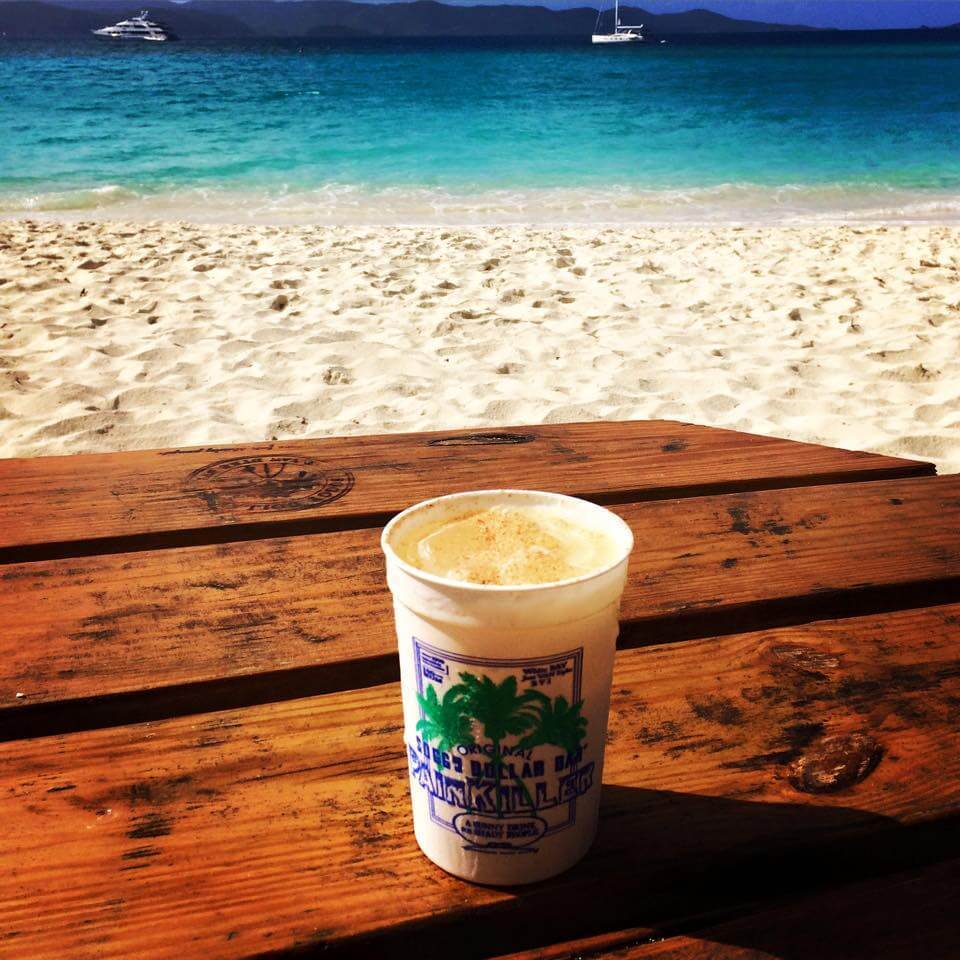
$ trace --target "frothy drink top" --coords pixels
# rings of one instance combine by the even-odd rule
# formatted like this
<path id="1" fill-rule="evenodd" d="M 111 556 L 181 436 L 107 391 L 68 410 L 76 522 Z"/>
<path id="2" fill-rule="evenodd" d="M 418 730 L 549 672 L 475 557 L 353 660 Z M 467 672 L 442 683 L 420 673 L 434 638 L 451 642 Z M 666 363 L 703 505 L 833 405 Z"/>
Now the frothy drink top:
<path id="1" fill-rule="evenodd" d="M 446 578 L 484 585 L 520 585 L 548 583 L 584 575 L 611 565 L 618 559 L 618 546 L 609 534 L 574 521 L 560 509 L 548 506 L 519 507 L 499 505 L 444 518 L 419 529 L 406 541 L 397 545 L 397 552 L 405 561 L 426 572 Z"/>

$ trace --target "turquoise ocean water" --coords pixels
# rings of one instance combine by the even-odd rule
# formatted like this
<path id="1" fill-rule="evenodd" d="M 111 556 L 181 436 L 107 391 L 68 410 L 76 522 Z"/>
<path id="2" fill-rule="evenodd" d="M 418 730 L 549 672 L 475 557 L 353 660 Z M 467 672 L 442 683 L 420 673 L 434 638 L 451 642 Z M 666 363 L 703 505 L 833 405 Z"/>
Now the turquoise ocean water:
<path id="1" fill-rule="evenodd" d="M 577 41 L 298 41 L 211 45 L 87 42 L 58 45 L 0 40 L 0 215 L 129 216 L 323 223 L 698 221 L 826 219 L 949 220 L 960 218 L 960 40 L 918 42 L 827 37 L 820 40 L 757 40 L 745 43 L 673 42 L 611 49 Z"/>

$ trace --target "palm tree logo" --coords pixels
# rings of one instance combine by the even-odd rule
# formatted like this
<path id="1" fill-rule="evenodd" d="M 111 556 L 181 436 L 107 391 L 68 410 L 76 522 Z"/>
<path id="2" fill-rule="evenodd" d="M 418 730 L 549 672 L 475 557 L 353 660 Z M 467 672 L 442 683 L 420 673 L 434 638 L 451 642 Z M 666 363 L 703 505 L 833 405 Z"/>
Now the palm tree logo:
<path id="1" fill-rule="evenodd" d="M 520 692 L 516 676 L 508 676 L 498 684 L 486 675 L 479 677 L 467 671 L 459 674 L 462 682 L 450 687 L 440 700 L 434 687 L 429 684 L 425 694 L 416 695 L 423 715 L 416 725 L 417 730 L 426 741 L 435 742 L 440 751 L 448 751 L 459 745 L 469 745 L 477 742 L 478 728 L 482 728 L 482 736 L 492 744 L 491 761 L 498 780 L 502 765 L 503 740 L 511 736 L 520 737 L 516 745 L 521 751 L 541 745 L 554 745 L 570 754 L 577 753 L 586 734 L 587 719 L 581 715 L 583 700 L 571 704 L 562 696 L 551 699 L 538 690 L 528 689 Z M 495 793 L 497 817 L 502 815 L 502 798 L 498 783 Z M 534 804 L 523 782 L 515 776 L 530 805 Z"/>
<path id="2" fill-rule="evenodd" d="M 447 690 L 441 701 L 438 696 L 434 685 L 428 685 L 425 695 L 418 694 L 417 699 L 423 714 L 422 718 L 417 722 L 416 729 L 424 739 L 430 742 L 435 741 L 440 751 L 449 751 L 459 745 L 468 745 L 474 743 L 470 715 L 464 701 L 464 686 L 456 685 Z"/>
<path id="3" fill-rule="evenodd" d="M 558 746 L 570 754 L 576 754 L 586 734 L 587 719 L 581 715 L 583 700 L 571 705 L 562 695 L 552 700 L 544 697 L 539 706 L 536 728 L 518 742 L 518 748 L 527 749 L 543 744 Z"/>
<path id="4" fill-rule="evenodd" d="M 473 719 L 483 727 L 483 734 L 492 744 L 491 759 L 497 784 L 495 791 L 496 812 L 498 817 L 502 814 L 502 795 L 499 783 L 502 766 L 501 743 L 507 735 L 521 735 L 536 725 L 538 715 L 534 704 L 547 699 L 542 693 L 530 689 L 519 694 L 516 676 L 508 676 L 498 685 L 485 675 L 479 679 L 471 673 L 460 673 L 468 708 Z M 528 802 L 532 802 L 527 793 Z"/>

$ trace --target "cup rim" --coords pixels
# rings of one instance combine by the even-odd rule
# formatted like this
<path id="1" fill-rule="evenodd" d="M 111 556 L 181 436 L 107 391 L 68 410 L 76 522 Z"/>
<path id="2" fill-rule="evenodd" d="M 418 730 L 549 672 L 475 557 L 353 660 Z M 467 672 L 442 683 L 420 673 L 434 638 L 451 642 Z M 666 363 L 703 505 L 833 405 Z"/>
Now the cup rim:
<path id="1" fill-rule="evenodd" d="M 380 540 L 381 548 L 388 561 L 410 576 L 435 586 L 479 593 L 522 593 L 563 588 L 591 581 L 607 574 L 629 558 L 634 546 L 635 540 L 632 529 L 621 517 L 604 506 L 579 497 L 536 489 L 502 488 L 483 488 L 431 497 L 413 504 L 394 516 L 383 528 Z M 507 495 L 538 496 L 564 501 L 569 501 L 598 510 L 615 519 L 627 537 L 625 549 L 616 560 L 596 570 L 567 579 L 530 584 L 482 584 L 445 577 L 425 571 L 401 558 L 390 543 L 389 538 L 396 526 L 416 511 L 425 509 L 438 502 L 479 496 Z"/>

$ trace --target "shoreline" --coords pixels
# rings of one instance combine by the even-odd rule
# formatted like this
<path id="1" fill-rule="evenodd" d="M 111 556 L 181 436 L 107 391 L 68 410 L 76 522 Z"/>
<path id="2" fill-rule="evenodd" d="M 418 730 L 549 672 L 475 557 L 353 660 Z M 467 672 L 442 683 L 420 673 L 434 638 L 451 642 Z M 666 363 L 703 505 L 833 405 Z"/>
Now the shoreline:
<path id="1" fill-rule="evenodd" d="M 169 225 L 183 227 L 312 229 L 321 230 L 339 229 L 428 230 L 486 230 L 509 229 L 536 230 L 673 230 L 678 231 L 764 229 L 789 231 L 816 228 L 838 228 L 871 229 L 890 228 L 903 229 L 940 227 L 960 230 L 960 213 L 956 219 L 852 219 L 838 215 L 834 218 L 767 220 L 743 219 L 719 220 L 602 220 L 583 222 L 576 220 L 549 222 L 531 220 L 487 221 L 364 221 L 353 223 L 339 223 L 260 219 L 170 218 L 90 217 L 88 211 L 78 215 L 40 214 L 11 215 L 0 213 L 0 225 L 33 222 L 49 225 L 76 226 L 93 224 L 116 227 L 159 228 Z"/>
<path id="2" fill-rule="evenodd" d="M 0 194 L 0 220 L 41 220 L 46 222 L 165 223 L 308 227 L 496 227 L 500 226 L 569 228 L 717 226 L 920 225 L 960 224 L 960 188 L 900 187 L 882 183 L 836 182 L 768 185 L 742 180 L 699 186 L 642 188 L 630 185 L 587 184 L 561 187 L 450 187 L 332 183 L 294 189 L 281 184 L 255 189 L 219 186 L 185 186 L 157 193 L 113 183 L 34 194 Z"/>
<path id="3" fill-rule="evenodd" d="M 597 419 L 673 419 L 934 461 L 942 473 L 960 470 L 960 225 L 740 225 L 331 227 L 33 220 L 0 220 L 0 338 L 0 457 L 25 456 L 365 433 Z"/>

